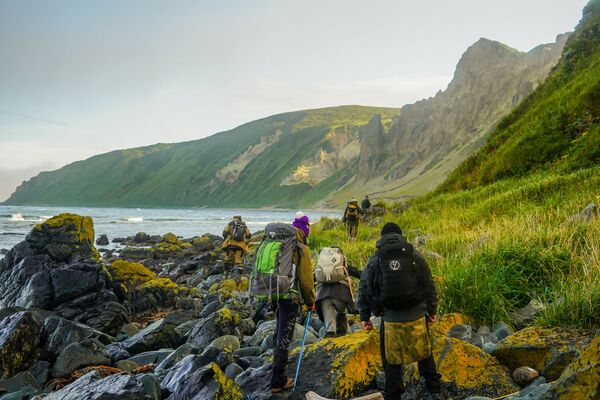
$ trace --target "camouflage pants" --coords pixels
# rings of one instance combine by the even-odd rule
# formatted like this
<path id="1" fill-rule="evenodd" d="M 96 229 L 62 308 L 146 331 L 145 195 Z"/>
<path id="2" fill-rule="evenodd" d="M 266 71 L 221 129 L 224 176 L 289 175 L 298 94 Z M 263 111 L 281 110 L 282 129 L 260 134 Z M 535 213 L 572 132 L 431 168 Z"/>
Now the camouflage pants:
<path id="1" fill-rule="evenodd" d="M 346 223 L 347 231 L 349 238 L 355 238 L 357 237 L 358 229 L 358 225 L 359 225 L 358 221 L 347 221 Z"/>
<path id="2" fill-rule="evenodd" d="M 388 363 L 386 359 L 385 342 L 385 322 L 382 320 L 380 328 L 381 342 L 381 352 L 384 369 L 385 379 L 385 400 L 400 400 L 403 392 L 404 394 L 403 375 L 403 365 L 396 365 Z M 441 390 L 441 375 L 437 372 L 433 354 L 430 353 L 428 357 L 421 359 L 418 363 L 419 374 L 424 377 L 427 389 L 430 393 L 439 393 Z M 390 347 L 388 341 L 388 349 Z M 402 343 L 397 343 L 401 345 Z"/>
<path id="3" fill-rule="evenodd" d="M 224 248 L 225 256 L 224 261 L 225 263 L 234 265 L 239 267 L 243 266 L 243 250 L 236 248 L 226 248 L 225 250 Z"/>
<path id="4" fill-rule="evenodd" d="M 288 347 L 293 339 L 294 330 L 298 311 L 298 304 L 288 300 L 278 300 L 276 303 L 276 309 L 275 311 L 277 319 L 276 327 L 274 335 L 273 372 L 271 383 L 271 387 L 275 388 L 283 386 L 286 382 L 287 378 L 285 374 L 285 370 L 288 362 Z"/>

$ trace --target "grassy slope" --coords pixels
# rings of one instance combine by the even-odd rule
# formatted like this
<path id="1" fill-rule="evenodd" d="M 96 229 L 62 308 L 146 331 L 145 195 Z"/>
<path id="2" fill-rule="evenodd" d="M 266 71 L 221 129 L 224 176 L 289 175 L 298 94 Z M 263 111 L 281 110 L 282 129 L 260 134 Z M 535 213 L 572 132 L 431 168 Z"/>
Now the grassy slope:
<path id="1" fill-rule="evenodd" d="M 254 207 L 276 205 L 286 205 L 291 206 L 322 197 L 337 184 L 329 180 L 307 190 L 307 185 L 279 186 L 284 177 L 291 173 L 308 155 L 314 153 L 325 140 L 326 134 L 336 127 L 342 125 L 365 125 L 374 114 L 382 114 L 383 119 L 388 122 L 398 113 L 398 109 L 356 106 L 343 106 L 324 109 L 300 111 L 277 115 L 248 123 L 229 131 L 220 133 L 204 139 L 176 144 L 162 144 L 140 148 L 116 151 L 71 164 L 56 171 L 43 173 L 21 186 L 6 203 L 13 204 L 44 204 L 110 206 L 232 206 Z M 278 130 L 282 132 L 281 139 L 249 163 L 236 183 L 232 185 L 211 182 L 216 173 L 252 145 L 259 143 L 262 137 L 272 135 Z"/>
<path id="2" fill-rule="evenodd" d="M 600 219 L 589 222 L 568 222 L 569 216 L 578 212 L 590 202 L 600 203 L 600 0 L 592 0 L 584 12 L 585 18 L 567 44 L 561 61 L 547 81 L 500 124 L 485 146 L 457 169 L 437 192 L 412 201 L 410 209 L 397 213 L 390 207 L 382 219 L 360 229 L 358 243 L 347 242 L 341 222 L 324 220 L 313 229 L 312 244 L 315 249 L 328 245 L 341 245 L 353 264 L 362 266 L 373 251 L 379 228 L 386 221 L 397 221 L 412 240 L 426 238 L 424 252 L 440 282 L 442 297 L 442 311 L 462 311 L 484 322 L 507 320 L 509 313 L 535 299 L 540 299 L 552 305 L 538 318 L 538 323 L 586 328 L 600 328 Z M 436 253 L 442 257 L 432 257 Z"/>

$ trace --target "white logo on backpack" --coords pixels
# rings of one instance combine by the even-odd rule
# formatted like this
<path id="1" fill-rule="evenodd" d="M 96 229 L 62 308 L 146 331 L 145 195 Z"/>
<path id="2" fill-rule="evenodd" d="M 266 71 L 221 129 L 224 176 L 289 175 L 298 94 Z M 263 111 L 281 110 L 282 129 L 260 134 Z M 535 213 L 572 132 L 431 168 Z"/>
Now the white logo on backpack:
<path id="1" fill-rule="evenodd" d="M 344 281 L 347 277 L 346 261 L 341 249 L 333 247 L 325 247 L 320 250 L 314 274 L 318 283 L 332 283 Z"/>
<path id="2" fill-rule="evenodd" d="M 392 260 L 389 265 L 389 268 L 393 271 L 397 271 L 400 269 L 401 265 L 400 261 L 398 260 Z"/>

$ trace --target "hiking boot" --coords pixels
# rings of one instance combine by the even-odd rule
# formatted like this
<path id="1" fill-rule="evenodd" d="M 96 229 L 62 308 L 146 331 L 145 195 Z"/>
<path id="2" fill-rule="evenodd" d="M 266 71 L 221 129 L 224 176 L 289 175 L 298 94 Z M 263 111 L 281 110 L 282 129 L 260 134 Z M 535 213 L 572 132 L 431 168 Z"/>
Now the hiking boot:
<path id="1" fill-rule="evenodd" d="M 272 393 L 279 393 L 286 390 L 290 389 L 293 385 L 294 384 L 294 380 L 291 378 L 287 378 L 287 380 L 283 386 L 279 387 L 272 387 L 271 389 Z"/>

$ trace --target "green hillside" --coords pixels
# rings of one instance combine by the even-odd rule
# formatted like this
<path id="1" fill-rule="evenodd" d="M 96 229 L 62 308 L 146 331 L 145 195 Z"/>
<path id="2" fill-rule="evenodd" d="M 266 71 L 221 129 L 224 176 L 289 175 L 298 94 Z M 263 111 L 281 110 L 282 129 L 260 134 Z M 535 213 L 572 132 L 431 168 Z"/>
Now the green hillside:
<path id="1" fill-rule="evenodd" d="M 452 173 L 440 189 L 445 190 L 468 188 L 490 183 L 506 177 L 526 175 L 532 171 L 542 169 L 560 172 L 566 172 L 598 164 L 600 155 L 600 1 L 592 0 L 584 10 L 584 16 L 575 33 L 568 39 L 561 59 L 547 80 L 513 112 L 498 125 L 486 144 Z"/>
<path id="2" fill-rule="evenodd" d="M 200 140 L 174 144 L 159 144 L 142 148 L 115 151 L 70 164 L 56 171 L 42 173 L 21 185 L 6 203 L 10 204 L 156 206 L 204 206 L 255 207 L 277 205 L 291 206 L 320 198 L 341 184 L 343 171 L 314 186 L 302 184 L 286 186 L 279 185 L 308 155 L 316 152 L 326 139 L 328 133 L 341 126 L 363 126 L 378 113 L 388 125 L 398 109 L 356 106 L 342 106 L 330 108 L 286 113 L 254 121 Z M 268 145 L 261 145 L 263 138 L 272 138 Z M 238 176 L 234 183 L 229 182 L 232 173 Z M 235 171 L 235 160 L 243 165 Z"/>

